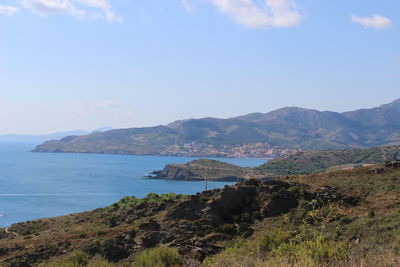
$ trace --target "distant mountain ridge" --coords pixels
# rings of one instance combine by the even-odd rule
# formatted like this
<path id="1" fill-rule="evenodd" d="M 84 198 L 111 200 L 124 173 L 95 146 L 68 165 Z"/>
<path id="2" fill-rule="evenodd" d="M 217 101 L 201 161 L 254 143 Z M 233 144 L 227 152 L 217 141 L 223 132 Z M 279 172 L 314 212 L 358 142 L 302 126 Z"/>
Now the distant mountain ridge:
<path id="1" fill-rule="evenodd" d="M 49 140 L 53 140 L 62 138 L 68 136 L 73 136 L 86 135 L 90 134 L 94 132 L 100 132 L 107 131 L 113 129 L 110 127 L 104 127 L 91 131 L 87 131 L 79 130 L 60 132 L 50 134 L 38 135 L 22 135 L 12 134 L 0 135 L 0 143 L 6 143 L 4 142 L 15 143 L 41 143 Z"/>
<path id="2" fill-rule="evenodd" d="M 293 149 L 312 150 L 331 150 L 351 148 L 364 148 L 378 146 L 400 144 L 400 99 L 390 103 L 376 108 L 351 111 L 342 113 L 292 107 L 287 107 L 266 113 L 254 113 L 228 119 L 209 118 L 181 120 L 162 126 L 122 129 L 114 130 L 77 137 L 69 137 L 56 141 L 46 142 L 35 149 L 36 152 L 65 152 L 98 153 L 150 155 L 158 155 L 173 147 L 180 149 L 186 144 L 204 144 L 212 146 L 216 149 L 225 146 L 237 146 L 243 144 L 266 143 L 271 145 Z"/>

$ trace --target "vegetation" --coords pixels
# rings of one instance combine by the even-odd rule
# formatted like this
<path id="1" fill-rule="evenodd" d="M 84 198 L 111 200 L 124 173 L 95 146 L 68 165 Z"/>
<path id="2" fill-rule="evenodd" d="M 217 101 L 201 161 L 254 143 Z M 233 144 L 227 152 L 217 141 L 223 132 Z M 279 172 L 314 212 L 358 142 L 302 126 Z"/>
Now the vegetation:
<path id="1" fill-rule="evenodd" d="M 176 249 L 164 246 L 154 248 L 150 249 L 146 249 L 140 252 L 136 255 L 134 264 L 118 264 L 118 265 L 101 258 L 90 259 L 89 255 L 81 251 L 74 251 L 67 255 L 61 257 L 55 258 L 50 261 L 46 263 L 39 264 L 39 267 L 118 267 L 116 266 L 123 267 L 127 266 L 136 267 L 163 267 L 178 266 L 183 263 L 183 259 Z"/>
<path id="2" fill-rule="evenodd" d="M 232 258 L 239 262 L 243 262 L 247 261 L 246 266 L 253 266 L 262 263 L 270 265 L 282 265 L 283 263 L 288 266 L 316 266 L 321 264 L 336 263 L 345 260 L 348 256 L 348 246 L 345 242 L 339 241 L 334 241 L 330 240 L 321 234 L 313 233 L 309 236 L 303 232 L 297 233 L 288 232 L 279 229 L 263 234 L 258 240 L 250 242 L 238 243 L 233 247 L 227 249 L 223 252 L 206 260 L 204 266 L 230 266 Z"/>
<path id="3" fill-rule="evenodd" d="M 124 197 L 119 201 L 115 203 L 110 206 L 105 208 L 105 210 L 112 211 L 116 211 L 127 210 L 135 208 L 141 205 L 143 205 L 162 202 L 162 201 L 169 202 L 174 201 L 179 199 L 183 199 L 189 197 L 186 195 L 172 193 L 164 194 L 159 195 L 154 193 L 149 193 L 148 195 L 143 198 L 137 198 L 134 196 L 130 196 Z"/>
<path id="4" fill-rule="evenodd" d="M 136 256 L 135 261 L 134 267 L 167 267 L 175 265 L 179 265 L 183 263 L 182 256 L 178 253 L 177 249 L 171 248 L 164 246 L 145 250 L 141 252 Z"/>
<path id="5" fill-rule="evenodd" d="M 70 254 L 54 259 L 47 263 L 40 264 L 39 267 L 113 267 L 117 266 L 103 259 L 99 259 L 99 258 L 91 260 L 87 254 L 83 252 L 79 251 L 75 251 Z"/>

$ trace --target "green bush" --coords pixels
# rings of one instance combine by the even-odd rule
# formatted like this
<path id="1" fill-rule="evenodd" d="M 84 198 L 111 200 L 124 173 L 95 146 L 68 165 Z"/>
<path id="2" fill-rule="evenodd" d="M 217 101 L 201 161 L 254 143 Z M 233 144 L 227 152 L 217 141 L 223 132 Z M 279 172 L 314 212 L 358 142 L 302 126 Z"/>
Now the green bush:
<path id="1" fill-rule="evenodd" d="M 52 260 L 48 263 L 44 263 L 39 265 L 39 267 L 83 267 L 87 266 L 89 262 L 89 258 L 87 254 L 83 252 L 79 251 L 75 251 L 70 254 L 53 260 Z"/>
<path id="2" fill-rule="evenodd" d="M 105 208 L 106 210 L 110 211 L 114 211 L 131 209 L 143 204 L 152 203 L 157 203 L 161 201 L 171 201 L 184 198 L 188 196 L 185 195 L 172 193 L 164 194 L 159 195 L 155 193 L 149 193 L 148 195 L 143 198 L 137 198 L 134 196 L 130 196 L 124 197 L 117 202 Z"/>
<path id="3" fill-rule="evenodd" d="M 327 239 L 324 236 L 320 235 L 311 240 L 303 241 L 290 240 L 290 241 L 286 243 L 282 243 L 279 247 L 271 251 L 271 254 L 279 258 L 282 258 L 288 260 L 293 263 L 301 263 L 305 266 L 313 266 L 317 265 L 322 262 L 330 262 L 343 259 L 347 256 L 348 250 L 348 246 L 343 242 L 332 241 Z"/>
<path id="4" fill-rule="evenodd" d="M 110 227 L 115 227 L 117 224 L 117 217 L 112 215 L 113 216 L 108 216 L 106 219 L 106 224 Z"/>
<path id="5" fill-rule="evenodd" d="M 264 235 L 260 238 L 258 246 L 258 252 L 262 254 L 267 253 L 279 247 L 281 244 L 286 243 L 290 241 L 292 237 L 292 233 L 278 229 L 278 230 L 275 231 Z"/>
<path id="6" fill-rule="evenodd" d="M 284 261 L 294 264 L 300 264 L 306 266 L 313 266 L 323 262 L 329 262 L 342 259 L 346 257 L 348 252 L 348 246 L 344 242 L 329 240 L 321 234 L 309 233 L 302 232 L 296 233 L 277 229 L 276 231 L 266 234 L 259 239 L 258 244 L 258 252 L 261 257 L 271 257 L 278 262 Z"/>
<path id="7" fill-rule="evenodd" d="M 371 218 L 375 217 L 375 213 L 374 210 L 369 210 L 367 216 L 369 217 L 367 218 Z"/>
<path id="8" fill-rule="evenodd" d="M 102 259 L 95 259 L 91 261 L 90 261 L 88 265 L 86 266 L 89 267 L 115 267 L 118 266 L 114 264 L 107 261 L 108 260 Z"/>
<path id="9" fill-rule="evenodd" d="M 340 218 L 339 221 L 340 225 L 343 225 L 341 226 L 349 224 L 352 222 L 351 218 L 348 217 L 348 216 L 344 216 Z"/>
<path id="10" fill-rule="evenodd" d="M 236 226 L 233 224 L 223 224 L 221 225 L 216 228 L 216 232 L 224 233 L 225 234 L 232 235 L 236 233 Z"/>
<path id="11" fill-rule="evenodd" d="M 56 258 L 47 263 L 43 263 L 38 266 L 41 267 L 116 267 L 116 265 L 107 261 L 108 260 L 98 258 L 98 259 L 89 260 L 89 258 L 87 254 L 83 252 L 79 251 L 75 251 L 59 258 Z"/>
<path id="12" fill-rule="evenodd" d="M 177 264 L 182 264 L 182 259 L 177 250 L 177 249 L 164 246 L 148 249 L 141 252 L 136 256 L 135 261 L 134 267 L 168 267 Z"/>

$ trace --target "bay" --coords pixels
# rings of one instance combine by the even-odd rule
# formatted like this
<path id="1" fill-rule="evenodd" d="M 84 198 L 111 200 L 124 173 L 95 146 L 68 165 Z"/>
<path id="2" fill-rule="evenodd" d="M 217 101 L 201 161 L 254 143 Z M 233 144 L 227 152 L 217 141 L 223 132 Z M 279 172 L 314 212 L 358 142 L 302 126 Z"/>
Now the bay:
<path id="1" fill-rule="evenodd" d="M 160 170 L 167 164 L 175 164 L 186 163 L 194 159 L 190 157 L 129 156 L 123 155 L 48 153 L 34 153 L 29 151 L 33 149 L 36 144 L 0 143 L 0 227 L 6 227 L 13 223 L 48 217 L 58 216 L 85 211 L 110 205 L 125 196 L 143 197 L 151 192 L 159 194 L 173 192 L 179 194 L 193 194 L 204 190 L 204 182 L 200 181 L 193 182 L 189 181 L 168 181 L 142 178 L 155 170 Z M 262 159 L 217 159 L 236 165 L 250 167 L 260 165 L 266 161 Z M 228 182 L 208 182 L 209 189 L 222 187 L 227 184 L 233 184 Z"/>

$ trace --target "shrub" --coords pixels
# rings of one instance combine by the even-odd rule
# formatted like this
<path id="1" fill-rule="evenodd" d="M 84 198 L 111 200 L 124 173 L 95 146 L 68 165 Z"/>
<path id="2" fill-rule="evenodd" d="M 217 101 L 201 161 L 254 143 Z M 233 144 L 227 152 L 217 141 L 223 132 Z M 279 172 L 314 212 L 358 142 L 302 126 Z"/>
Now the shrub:
<path id="1" fill-rule="evenodd" d="M 267 253 L 277 248 L 282 244 L 288 242 L 292 237 L 292 233 L 278 229 L 276 231 L 263 235 L 259 241 L 258 250 L 261 254 Z"/>
<path id="2" fill-rule="evenodd" d="M 226 233 L 224 234 L 232 235 L 236 233 L 236 226 L 233 224 L 223 224 L 219 226 L 216 229 L 217 232 Z"/>
<path id="3" fill-rule="evenodd" d="M 280 258 L 285 259 L 293 263 L 301 263 L 307 266 L 313 266 L 318 264 L 322 262 L 329 262 L 343 259 L 347 256 L 348 246 L 343 242 L 332 241 L 327 239 L 324 236 L 320 235 L 311 240 L 303 241 L 290 240 L 289 242 L 283 243 L 280 246 L 273 250 L 271 254 Z"/>
<path id="4" fill-rule="evenodd" d="M 371 218 L 375 217 L 375 213 L 374 210 L 370 209 L 372 210 L 369 210 L 367 216 L 369 217 L 367 218 Z"/>
<path id="5" fill-rule="evenodd" d="M 116 267 L 116 265 L 107 261 L 107 260 L 99 258 L 91 260 L 89 260 L 89 258 L 87 254 L 83 252 L 79 251 L 74 251 L 68 255 L 57 258 L 54 259 L 47 263 L 43 263 L 38 266 L 41 267 Z"/>
<path id="6" fill-rule="evenodd" d="M 348 224 L 352 222 L 351 218 L 348 217 L 348 216 L 344 216 L 339 219 L 339 223 L 342 225 L 344 225 Z"/>
<path id="7" fill-rule="evenodd" d="M 134 196 L 130 196 L 124 197 L 117 202 L 105 208 L 105 210 L 112 211 L 125 210 L 134 208 L 142 204 L 153 203 L 157 203 L 161 201 L 171 201 L 187 197 L 186 195 L 172 193 L 164 194 L 159 195 L 155 193 L 149 193 L 148 195 L 143 198 L 137 198 Z"/>
<path id="8" fill-rule="evenodd" d="M 177 249 L 164 246 L 159 247 L 145 250 L 139 253 L 136 257 L 134 267 L 168 267 L 177 264 L 182 264 L 182 259 L 177 250 Z"/>
<path id="9" fill-rule="evenodd" d="M 118 266 L 114 264 L 107 261 L 108 260 L 102 259 L 95 259 L 91 261 L 90 261 L 88 265 L 86 266 L 89 267 L 115 267 Z"/>
<path id="10" fill-rule="evenodd" d="M 87 266 L 89 262 L 89 258 L 87 254 L 83 252 L 79 251 L 75 251 L 70 254 L 53 260 L 52 260 L 48 263 L 44 263 L 39 265 L 39 267 L 82 267 Z"/>
<path id="11" fill-rule="evenodd" d="M 106 220 L 106 224 L 110 227 L 115 227 L 117 224 L 117 217 L 115 216 L 108 216 Z"/>

